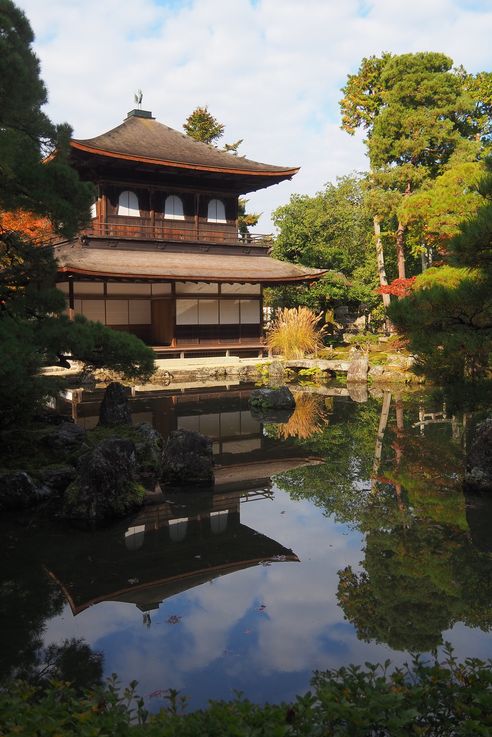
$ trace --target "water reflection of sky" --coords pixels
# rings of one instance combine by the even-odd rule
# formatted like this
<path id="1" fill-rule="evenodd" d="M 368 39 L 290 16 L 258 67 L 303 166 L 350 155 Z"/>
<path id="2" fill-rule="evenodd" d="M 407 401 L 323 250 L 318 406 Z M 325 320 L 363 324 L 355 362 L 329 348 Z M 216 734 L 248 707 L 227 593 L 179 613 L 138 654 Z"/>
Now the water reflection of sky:
<path id="1" fill-rule="evenodd" d="M 159 689 L 176 688 L 191 696 L 194 708 L 212 698 L 225 698 L 238 689 L 257 701 L 287 699 L 307 688 L 312 670 L 336 667 L 349 662 L 386 657 L 389 650 L 383 646 L 365 644 L 358 641 L 353 626 L 345 622 L 336 600 L 339 569 L 348 564 L 357 566 L 361 556 L 361 535 L 325 516 L 308 501 L 295 502 L 283 491 L 276 489 L 274 500 L 260 500 L 241 505 L 241 522 L 295 550 L 301 562 L 274 562 L 227 575 L 166 600 L 151 616 L 151 627 L 144 626 L 142 613 L 132 604 L 106 602 L 89 608 L 74 618 L 69 608 L 48 623 L 45 635 L 46 643 L 66 637 L 84 637 L 93 648 L 104 652 L 106 674 L 115 672 L 128 680 L 138 679 L 140 693 L 147 695 Z M 170 617 L 180 618 L 176 624 L 168 623 Z"/>
<path id="2" fill-rule="evenodd" d="M 230 698 L 235 690 L 258 702 L 288 700 L 308 688 L 312 670 L 334 668 L 351 663 L 380 662 L 389 657 L 398 665 L 410 657 L 373 640 L 369 643 L 359 640 L 354 626 L 346 620 L 337 600 L 340 570 L 349 565 L 358 572 L 365 555 L 366 538 L 354 524 L 341 524 L 307 498 L 296 499 L 274 484 L 273 498 L 261 497 L 240 504 L 240 534 L 262 535 L 296 554 L 300 561 L 272 561 L 229 573 L 165 599 L 158 608 L 150 611 L 150 624 L 134 603 L 107 601 L 89 607 L 75 616 L 67 604 L 61 614 L 47 621 L 44 636 L 45 644 L 73 637 L 83 638 L 96 650 L 103 651 L 105 674 L 117 673 L 125 684 L 135 678 L 139 683 L 138 691 L 149 699 L 150 694 L 171 688 L 178 689 L 188 696 L 191 708 L 198 708 L 212 698 Z M 443 634 L 443 640 L 452 641 L 458 657 L 492 657 L 492 637 L 486 632 L 459 624 Z M 370 494 L 369 482 L 360 469 L 361 459 L 353 455 L 339 476 L 350 476 L 351 493 Z M 234 452 L 220 440 L 222 453 L 229 464 L 247 463 L 244 445 L 235 441 Z M 222 407 L 221 424 L 237 435 L 242 431 L 246 442 L 250 442 L 256 428 L 242 423 L 239 430 L 223 421 L 228 409 Z M 346 413 L 353 412 L 353 406 L 346 400 L 335 405 L 330 421 L 332 427 L 343 426 L 344 416 L 337 417 L 337 408 Z M 258 447 L 271 460 L 274 447 L 259 426 L 257 434 Z M 369 432 L 368 455 L 371 468 L 379 410 L 376 406 L 375 427 Z M 338 441 L 344 447 L 351 440 L 342 433 L 341 440 L 335 432 L 331 438 L 330 454 Z M 420 489 L 413 489 L 412 504 L 421 504 Z M 236 397 L 236 415 L 242 419 L 245 409 Z M 183 416 L 193 416 L 188 405 L 183 397 Z M 156 709 L 163 701 L 156 696 L 149 700 Z M 359 436 L 354 436 L 356 445 L 361 443 Z M 255 445 L 256 460 L 261 458 Z M 387 441 L 392 458 L 394 452 Z"/>

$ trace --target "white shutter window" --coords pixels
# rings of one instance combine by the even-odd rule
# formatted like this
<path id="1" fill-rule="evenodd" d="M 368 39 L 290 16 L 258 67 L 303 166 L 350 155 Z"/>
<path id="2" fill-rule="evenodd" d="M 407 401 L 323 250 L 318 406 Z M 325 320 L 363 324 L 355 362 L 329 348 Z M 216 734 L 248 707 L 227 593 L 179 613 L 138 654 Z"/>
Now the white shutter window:
<path id="1" fill-rule="evenodd" d="M 175 195 L 170 195 L 165 199 L 164 217 L 165 219 L 184 220 L 183 202 L 182 202 L 181 198 Z"/>
<path id="2" fill-rule="evenodd" d="M 221 223 L 227 223 L 226 219 L 225 208 L 224 204 L 221 200 L 215 199 L 211 199 L 208 205 L 208 216 L 207 218 L 208 222 Z"/>
<path id="3" fill-rule="evenodd" d="M 124 191 L 119 194 L 118 209 L 118 215 L 133 217 L 140 217 L 140 213 L 138 199 L 137 195 L 131 191 Z"/>

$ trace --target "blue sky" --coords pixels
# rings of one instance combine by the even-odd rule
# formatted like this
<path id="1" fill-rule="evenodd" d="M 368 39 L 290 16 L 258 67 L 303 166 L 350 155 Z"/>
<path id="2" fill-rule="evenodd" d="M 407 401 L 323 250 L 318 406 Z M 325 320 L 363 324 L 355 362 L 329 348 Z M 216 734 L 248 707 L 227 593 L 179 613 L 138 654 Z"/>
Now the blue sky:
<path id="1" fill-rule="evenodd" d="M 330 180 L 366 166 L 362 139 L 350 137 L 339 129 L 338 99 L 347 74 L 356 71 L 362 57 L 385 50 L 400 53 L 424 50 L 443 51 L 471 71 L 491 68 L 492 0 L 303 0 L 132 0 L 131 4 L 115 0 L 18 0 L 32 24 L 37 37 L 35 45 L 49 93 L 48 113 L 56 121 L 70 121 L 78 138 L 91 137 L 118 125 L 133 106 L 133 94 L 139 87 L 144 93 L 144 104 L 160 121 L 178 129 L 195 106 L 207 104 L 211 112 L 226 125 L 225 141 L 243 138 L 242 153 L 250 158 L 276 164 L 301 166 L 301 171 L 292 181 L 255 194 L 250 197 L 250 208 L 265 213 L 259 226 L 262 233 L 271 230 L 270 212 L 288 200 L 291 192 L 314 193 Z"/>

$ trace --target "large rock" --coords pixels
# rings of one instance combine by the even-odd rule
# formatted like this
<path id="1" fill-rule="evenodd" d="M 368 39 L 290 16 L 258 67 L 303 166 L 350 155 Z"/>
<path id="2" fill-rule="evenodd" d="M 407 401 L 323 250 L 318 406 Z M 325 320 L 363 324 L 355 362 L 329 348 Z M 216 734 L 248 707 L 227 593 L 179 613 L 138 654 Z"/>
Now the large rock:
<path id="1" fill-rule="evenodd" d="M 21 470 L 0 472 L 0 510 L 4 511 L 28 508 L 34 505 L 45 498 L 48 492 L 44 487 L 39 487 L 34 481 L 29 474 Z"/>
<path id="2" fill-rule="evenodd" d="M 103 400 L 100 407 L 99 418 L 99 425 L 105 426 L 128 425 L 132 425 L 132 420 L 128 401 L 127 392 L 124 386 L 117 382 L 112 382 L 107 386 Z"/>
<path id="3" fill-rule="evenodd" d="M 63 513 L 66 518 L 91 526 L 106 520 L 122 517 L 137 509 L 143 504 L 145 490 L 136 480 L 136 447 L 131 440 L 119 438 L 109 438 L 98 444 L 94 449 L 80 458 L 77 477 L 70 485 L 65 492 Z"/>
<path id="4" fill-rule="evenodd" d="M 155 430 L 150 423 L 142 423 L 135 428 L 133 439 L 135 443 L 137 458 L 138 476 L 143 476 L 157 481 L 160 476 L 162 465 L 163 439 L 159 432 Z"/>
<path id="5" fill-rule="evenodd" d="M 291 410 L 295 409 L 295 398 L 290 390 L 286 385 L 278 388 L 263 387 L 252 391 L 249 400 L 250 407 L 256 410 Z"/>
<path id="6" fill-rule="evenodd" d="M 71 422 L 65 421 L 53 426 L 50 431 L 42 437 L 42 444 L 49 449 L 56 452 L 60 452 L 65 455 L 81 449 L 86 440 L 86 431 L 81 427 Z"/>
<path id="7" fill-rule="evenodd" d="M 173 486 L 211 486 L 214 482 L 213 459 L 212 444 L 210 439 L 199 433 L 185 430 L 177 430 L 170 433 L 163 448 L 161 481 Z"/>
<path id="8" fill-rule="evenodd" d="M 57 466 L 49 466 L 41 469 L 37 474 L 42 484 L 50 490 L 54 492 L 62 493 L 75 478 L 77 474 L 75 467 L 70 465 L 61 465 Z"/>
<path id="9" fill-rule="evenodd" d="M 477 426 L 474 438 L 467 453 L 464 483 L 466 489 L 474 491 L 492 491 L 492 418 L 488 418 Z"/>
<path id="10" fill-rule="evenodd" d="M 294 410 L 296 405 L 294 396 L 288 387 L 284 386 L 278 388 L 264 387 L 253 390 L 249 398 L 249 403 L 251 414 L 254 418 L 261 422 L 274 423 L 287 423 Z"/>
<path id="11" fill-rule="evenodd" d="M 359 350 L 355 350 L 351 352 L 350 357 L 351 361 L 347 373 L 347 382 L 367 382 L 369 367 L 368 353 Z"/>

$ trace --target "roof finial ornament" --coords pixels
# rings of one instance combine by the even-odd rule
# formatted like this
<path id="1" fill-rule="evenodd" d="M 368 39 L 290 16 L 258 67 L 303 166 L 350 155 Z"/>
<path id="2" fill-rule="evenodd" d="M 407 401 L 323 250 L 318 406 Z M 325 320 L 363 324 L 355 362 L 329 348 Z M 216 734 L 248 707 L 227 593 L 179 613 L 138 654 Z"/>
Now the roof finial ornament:
<path id="1" fill-rule="evenodd" d="M 134 99 L 136 104 L 137 104 L 139 109 L 141 109 L 142 102 L 143 98 L 143 93 L 141 89 L 138 89 L 134 95 Z"/>

